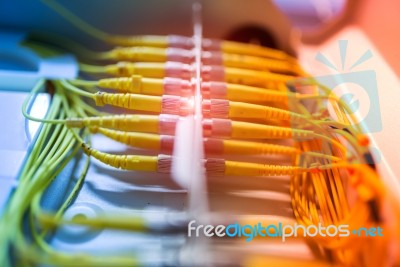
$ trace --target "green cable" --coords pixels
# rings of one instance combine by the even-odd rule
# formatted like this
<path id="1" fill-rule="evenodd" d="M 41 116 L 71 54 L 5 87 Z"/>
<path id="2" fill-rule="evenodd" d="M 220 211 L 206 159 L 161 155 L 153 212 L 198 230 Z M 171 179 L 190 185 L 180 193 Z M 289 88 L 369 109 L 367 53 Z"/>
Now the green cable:
<path id="1" fill-rule="evenodd" d="M 36 173 L 36 177 L 32 179 L 29 186 L 32 190 L 22 190 L 26 199 L 35 199 L 35 203 L 37 204 L 39 200 L 38 195 L 40 195 L 53 178 L 50 177 L 55 177 L 63 168 L 64 165 L 73 157 L 73 153 L 65 160 L 63 155 L 69 152 L 70 145 L 65 147 L 65 144 L 72 143 L 68 140 L 74 140 L 77 138 L 72 136 L 69 138 L 65 138 L 63 142 L 55 142 L 54 147 L 58 147 L 57 152 L 55 150 L 51 149 L 45 160 L 47 162 L 46 166 L 38 169 L 39 173 Z M 85 265 L 92 266 L 137 266 L 138 262 L 136 257 L 108 257 L 100 260 L 97 258 L 90 255 L 79 255 L 80 263 L 85 262 Z M 76 258 L 72 255 L 68 255 L 63 253 L 59 253 L 51 250 L 47 251 L 44 246 L 47 244 L 41 242 L 41 237 L 36 235 L 35 239 L 37 244 L 46 254 L 47 263 L 60 266 L 70 265 L 76 262 Z M 18 240 L 17 245 L 21 254 L 26 255 L 20 259 L 23 264 L 30 262 L 44 262 L 42 257 L 30 257 L 38 254 L 30 252 L 34 251 L 25 244 L 22 231 L 18 231 L 16 240 Z M 68 117 L 73 114 L 72 110 L 74 110 L 81 116 L 85 115 L 83 107 L 80 106 L 75 95 L 69 95 L 76 99 L 71 102 L 72 106 L 71 107 L 64 96 L 61 101 L 63 108 L 67 110 Z M 78 191 L 86 171 L 83 172 L 79 180 L 80 182 L 74 188 L 70 195 L 64 203 L 63 207 L 66 207 L 71 200 Z M 63 127 L 62 133 L 65 130 L 69 131 L 74 136 L 72 129 L 68 129 L 63 125 L 59 125 L 53 126 L 49 125 L 49 127 Z M 100 221 L 95 224 L 104 224 Z M 75 150 L 79 149 L 79 145 L 77 145 Z M 58 169 L 59 171 L 53 172 L 54 169 Z M 63 214 L 61 209 L 59 214 Z M 62 166 L 59 165 L 62 160 Z M 23 211 L 18 213 L 20 214 L 24 213 Z M 59 87 L 57 91 L 61 91 Z M 21 205 L 24 201 L 20 201 Z M 33 225 L 31 221 L 31 228 Z M 32 211 L 34 210 L 32 206 Z"/>
<path id="2" fill-rule="evenodd" d="M 66 19 L 72 24 L 79 29 L 95 38 L 105 41 L 111 36 L 105 32 L 98 29 L 87 23 L 61 5 L 55 1 L 49 0 L 43 0 L 41 1 L 50 7 Z"/>
<path id="3" fill-rule="evenodd" d="M 105 74 L 105 68 L 104 66 L 92 65 L 81 63 L 79 63 L 79 67 L 80 71 L 88 73 L 103 74 Z"/>
<path id="4" fill-rule="evenodd" d="M 23 180 L 12 198 L 3 218 L 1 221 L 1 226 L 6 223 L 4 228 L 6 233 L 3 242 L 14 242 L 18 243 L 24 239 L 21 232 L 19 231 L 10 230 L 10 227 L 14 227 L 20 225 L 19 223 L 11 223 L 22 220 L 26 205 L 30 203 L 29 200 L 33 197 L 35 193 L 39 191 L 45 187 L 46 181 L 43 181 L 43 177 L 55 174 L 53 170 L 60 166 L 61 161 L 65 160 L 65 156 L 70 152 L 70 148 L 74 147 L 73 137 L 65 138 L 63 142 L 56 142 L 54 146 L 52 139 L 50 138 L 44 152 L 43 149 L 43 143 L 34 146 L 30 158 L 34 155 L 38 155 L 38 150 L 43 150 L 40 156 L 45 155 L 44 162 L 40 167 L 41 162 L 31 160 L 31 159 L 26 160 L 28 164 L 21 173 L 26 175 L 28 167 L 30 169 L 37 170 L 36 174 L 30 179 Z M 57 114 L 56 110 L 58 109 L 60 102 L 54 101 L 51 105 L 48 113 L 46 117 L 54 118 Z M 44 125 L 48 127 L 42 128 L 38 140 L 45 140 L 43 133 L 49 134 L 50 130 L 46 130 L 54 127 L 50 125 Z M 0 256 L 1 262 L 10 263 L 4 258 L 8 256 L 3 254 Z M 47 152 L 51 145 L 56 148 L 59 148 L 58 151 L 51 149 L 49 153 L 42 153 Z M 39 89 L 43 84 L 42 80 L 37 86 Z M 25 111 L 28 101 L 28 99 L 23 107 Z M 68 131 L 68 129 L 64 126 L 62 127 Z M 13 236 L 17 237 L 14 239 L 11 237 Z M 75 149 L 79 149 L 78 145 Z M 59 168 L 60 172 L 63 168 Z M 62 125 L 56 125 L 59 127 Z"/>
<path id="5" fill-rule="evenodd" d="M 73 80 L 69 80 L 69 84 L 70 83 L 76 86 L 91 87 L 96 86 L 98 83 L 98 81 L 91 81 L 79 79 L 75 79 Z"/>
<path id="6" fill-rule="evenodd" d="M 27 175 L 26 176 L 26 172 L 29 165 L 30 167 L 33 161 L 37 158 L 41 148 L 46 140 L 46 136 L 48 135 L 51 128 L 51 124 L 44 124 L 39 128 L 41 134 L 39 134 L 35 143 L 33 146 L 32 150 L 30 152 L 30 156 L 25 163 L 23 168 L 20 174 L 20 181 L 27 179 L 31 176 Z M 53 100 L 51 105 L 46 115 L 46 118 L 50 118 L 59 113 L 59 105 L 57 105 L 57 100 L 59 100 L 56 96 Z M 60 127 L 56 128 L 59 129 Z"/>
<path id="7" fill-rule="evenodd" d="M 59 83 L 66 89 L 70 91 L 79 95 L 91 98 L 93 98 L 94 94 L 90 93 L 80 89 L 77 87 L 69 83 L 65 80 L 60 80 Z"/>
<path id="8" fill-rule="evenodd" d="M 36 96 L 45 83 L 45 79 L 41 79 L 35 86 L 32 90 L 29 95 L 24 101 L 22 107 L 22 112 L 24 117 L 30 120 L 38 122 L 51 123 L 55 124 L 60 123 L 66 123 L 66 120 L 60 120 L 44 119 L 36 118 L 28 114 L 27 109 L 28 104 L 32 101 L 33 96 Z"/>

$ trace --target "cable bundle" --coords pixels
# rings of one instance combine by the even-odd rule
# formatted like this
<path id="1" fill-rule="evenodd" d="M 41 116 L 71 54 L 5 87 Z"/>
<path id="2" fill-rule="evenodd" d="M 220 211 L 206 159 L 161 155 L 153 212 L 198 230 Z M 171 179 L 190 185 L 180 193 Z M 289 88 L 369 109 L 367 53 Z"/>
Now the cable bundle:
<path id="1" fill-rule="evenodd" d="M 367 138 L 356 125 L 356 121 L 346 103 L 332 94 L 330 89 L 318 83 L 303 70 L 294 58 L 281 51 L 254 45 L 219 40 L 203 39 L 201 84 L 205 159 L 202 163 L 210 180 L 234 176 L 255 178 L 277 176 L 289 177 L 290 196 L 294 219 L 303 226 L 320 225 L 324 226 L 346 224 L 352 229 L 363 227 L 382 227 L 386 235 L 377 241 L 369 237 L 354 236 L 329 238 L 325 237 L 304 238 L 318 259 L 345 266 L 376 266 L 385 261 L 389 250 L 389 238 L 392 230 L 382 216 L 388 195 L 371 159 Z M 156 231 L 142 218 L 133 218 L 136 223 L 126 224 L 131 218 L 113 218 L 107 217 L 80 219 L 67 221 L 61 216 L 79 190 L 92 157 L 114 168 L 132 171 L 143 171 L 169 174 L 174 160 L 175 126 L 181 117 L 193 114 L 194 80 L 194 43 L 190 36 L 112 36 L 92 28 L 52 1 L 48 3 L 83 29 L 91 29 L 94 36 L 116 47 L 104 52 L 87 51 L 68 39 L 60 45 L 74 52 L 80 59 L 81 78 L 74 80 L 59 80 L 47 85 L 54 87 L 53 102 L 46 119 L 35 119 L 26 112 L 27 100 L 24 106 L 24 115 L 29 119 L 45 123 L 38 140 L 22 173 L 23 188 L 17 190 L 0 225 L 5 238 L 1 241 L 4 246 L 12 244 L 16 254 L 21 263 L 68 265 L 76 261 L 77 257 L 52 250 L 44 238 L 51 228 L 67 224 L 88 225 L 94 228 L 109 228 L 136 231 Z M 48 214 L 40 208 L 42 194 L 53 178 L 79 150 L 86 154 L 88 161 L 76 187 L 56 214 Z M 94 134 L 100 134 L 129 146 L 152 151 L 155 155 L 120 155 L 107 153 L 91 146 L 89 137 Z M 121 257 L 104 258 L 106 264 L 122 266 L 146 265 L 136 259 Z M 35 248 L 24 238 L 20 224 L 27 213 L 30 219 Z M 91 256 L 79 257 L 89 266 L 97 266 L 99 261 Z M 35 47 L 47 53 L 53 53 L 52 47 L 34 42 Z M 121 108 L 113 114 L 96 107 L 111 106 Z M 268 162 L 268 155 L 280 156 L 282 164 Z M 326 113 L 328 103 L 333 105 L 337 120 Z M 234 155 L 249 156 L 247 161 L 231 160 Z M 311 87 L 314 92 L 306 94 L 300 93 L 302 87 Z M 32 96 L 38 93 L 44 84 L 43 80 L 32 92 Z M 10 263 L 4 253 L 0 255 L 0 262 Z M 327 266 L 321 261 L 314 261 L 311 266 Z M 262 162 L 253 160 L 251 156 L 261 156 Z M 86 63 L 87 58 L 99 64 L 91 65 Z M 19 211 L 14 218 L 10 212 L 14 210 Z M 287 259 L 275 259 L 279 263 L 285 263 Z M 166 225 L 164 230 L 171 229 L 172 225 Z M 353 195 L 351 202 L 348 195 Z M 374 251 L 374 256 L 367 255 Z"/>

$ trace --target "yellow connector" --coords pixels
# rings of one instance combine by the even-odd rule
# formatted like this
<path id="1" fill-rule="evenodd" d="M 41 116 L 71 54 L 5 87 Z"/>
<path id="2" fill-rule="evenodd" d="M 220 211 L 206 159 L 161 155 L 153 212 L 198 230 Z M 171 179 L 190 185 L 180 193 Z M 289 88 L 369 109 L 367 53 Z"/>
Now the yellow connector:
<path id="1" fill-rule="evenodd" d="M 282 85 L 291 80 L 296 78 L 293 76 L 287 75 L 268 72 L 244 69 L 234 68 L 219 66 L 209 66 L 207 65 L 202 67 L 202 75 L 203 81 L 211 81 L 224 82 L 236 84 L 240 84 L 280 90 Z"/>
<path id="2" fill-rule="evenodd" d="M 167 56 L 166 49 L 162 48 L 148 47 L 118 47 L 108 52 L 107 51 L 105 58 L 114 60 L 123 61 L 146 62 L 167 62 Z"/>
<path id="3" fill-rule="evenodd" d="M 96 117 L 74 118 L 68 119 L 66 123 L 68 127 L 78 128 L 95 126 L 108 128 L 117 130 L 147 133 L 157 133 L 164 134 L 173 135 L 175 131 L 176 122 L 179 120 L 179 116 L 175 115 L 162 114 L 160 115 L 124 115 L 102 116 Z"/>
<path id="4" fill-rule="evenodd" d="M 123 46 L 145 46 L 160 47 L 164 48 L 168 47 L 169 42 L 168 41 L 168 36 L 156 35 L 147 35 L 129 36 L 109 35 L 111 36 L 107 36 L 106 41 L 112 44 Z"/>
<path id="5" fill-rule="evenodd" d="M 283 51 L 252 44 L 244 43 L 229 41 L 221 41 L 221 49 L 223 52 L 235 54 L 240 54 L 254 56 L 269 58 L 282 60 L 286 60 L 293 61 L 294 59 L 284 52 Z"/>
<path id="6" fill-rule="evenodd" d="M 112 139 L 130 146 L 135 147 L 146 149 L 159 150 L 161 149 L 161 136 L 156 134 L 143 133 L 133 132 L 129 132 L 113 130 L 95 126 L 89 128 L 92 133 L 99 133 Z"/>
<path id="7" fill-rule="evenodd" d="M 286 146 L 266 143 L 254 142 L 235 140 L 223 140 L 223 152 L 227 154 L 235 154 L 244 155 L 248 154 L 259 155 L 275 154 L 292 155 L 300 154 L 302 152 L 296 148 L 290 146 Z"/>
<path id="8" fill-rule="evenodd" d="M 94 99 L 97 106 L 111 105 L 125 108 L 134 110 L 161 113 L 162 109 L 162 97 L 157 96 L 153 96 L 133 94 L 120 94 L 99 92 L 94 95 Z"/>
<path id="9" fill-rule="evenodd" d="M 283 109 L 268 106 L 245 103 L 226 100 L 220 99 L 212 99 L 210 100 L 203 100 L 202 107 L 203 105 L 203 114 L 208 117 L 215 118 L 247 119 L 249 120 L 258 119 L 266 122 L 269 121 L 277 120 L 293 122 L 305 122 L 308 118 L 304 115 L 296 113 Z"/>
<path id="10" fill-rule="evenodd" d="M 225 175 L 239 176 L 268 176 L 291 175 L 295 175 L 300 173 L 305 171 L 299 167 L 293 166 L 286 166 L 272 165 L 252 163 L 247 162 L 225 161 Z"/>
<path id="11" fill-rule="evenodd" d="M 75 127 L 79 128 L 93 126 L 99 126 L 108 128 L 121 130 L 128 131 L 132 131 L 152 133 L 159 133 L 159 117 L 154 115 L 117 115 L 113 116 L 90 117 L 82 118 L 72 118 L 66 121 L 69 127 Z"/>
<path id="12" fill-rule="evenodd" d="M 109 59 L 121 61 L 146 62 L 166 62 L 168 61 L 186 63 L 192 63 L 194 59 L 194 53 L 190 50 L 175 48 L 166 48 L 144 47 L 119 47 L 103 54 L 103 59 Z"/>
<path id="13" fill-rule="evenodd" d="M 190 65 L 177 62 L 168 62 L 164 63 L 152 62 L 140 62 L 136 63 L 124 62 L 120 62 L 117 64 L 109 65 L 104 67 L 104 72 L 115 76 L 128 77 L 134 75 L 139 75 L 145 77 L 154 78 L 158 78 L 171 77 L 185 79 L 191 79 L 193 75 L 193 69 Z"/>
<path id="14" fill-rule="evenodd" d="M 263 71 L 267 71 L 276 73 L 289 74 L 293 74 L 298 75 L 302 73 L 300 70 L 301 69 L 295 61 L 291 61 L 276 59 L 253 56 L 242 54 L 237 54 L 225 53 L 217 51 L 204 51 L 202 55 L 202 60 L 204 64 L 209 65 L 224 65 L 225 67 L 229 67 Z"/>
<path id="15" fill-rule="evenodd" d="M 221 82 L 202 82 L 201 86 L 203 98 L 219 99 L 223 99 L 240 102 L 259 104 L 264 104 L 268 103 L 277 102 L 282 104 L 287 105 L 289 98 L 295 98 L 298 94 L 287 91 L 280 91 L 271 89 L 267 89 L 245 85 L 229 83 Z"/>
<path id="16" fill-rule="evenodd" d="M 228 119 L 203 119 L 203 129 L 205 136 L 216 137 L 227 137 L 237 139 L 288 139 L 293 138 L 306 139 L 310 139 L 314 138 L 318 136 L 313 131 L 290 128 L 286 127 L 274 126 L 269 125 L 245 122 L 235 121 Z"/>
<path id="17" fill-rule="evenodd" d="M 210 158 L 205 160 L 205 164 L 207 175 L 212 176 L 224 176 L 222 175 L 231 176 L 273 176 L 292 175 L 301 174 L 299 173 L 310 171 L 310 169 L 305 169 L 300 167 L 294 166 L 272 165 L 255 163 L 223 160 L 225 159 Z"/>
<path id="18" fill-rule="evenodd" d="M 121 169 L 139 171 L 143 171 L 156 172 L 158 169 L 158 156 L 148 156 L 126 155 L 117 155 L 105 153 L 99 151 L 90 147 L 85 144 L 82 144 L 83 151 L 89 156 L 92 156 L 102 162 L 113 167 Z"/>
<path id="19" fill-rule="evenodd" d="M 127 77 L 134 75 L 138 75 L 146 77 L 161 78 L 166 77 L 165 68 L 165 63 L 150 63 L 142 62 L 138 63 L 122 62 L 118 62 L 120 63 L 105 66 L 105 72 L 114 76 Z"/>
<path id="20" fill-rule="evenodd" d="M 189 81 L 181 79 L 175 78 L 171 78 L 167 77 L 163 79 L 152 78 L 148 78 L 137 75 L 132 75 L 134 76 L 128 77 L 114 78 L 102 79 L 97 82 L 97 86 L 104 88 L 116 90 L 120 92 L 127 93 L 161 96 L 165 94 L 172 95 L 184 96 L 188 96 L 193 95 L 192 85 Z"/>
<path id="21" fill-rule="evenodd" d="M 127 93 L 140 94 L 161 96 L 164 92 L 164 84 L 163 79 L 149 78 L 144 78 L 139 75 L 134 75 L 130 77 L 112 78 L 102 79 L 97 82 L 97 86 L 104 88 L 116 90 L 120 92 Z"/>
<path id="22" fill-rule="evenodd" d="M 235 68 L 225 68 L 225 81 L 229 83 L 249 85 L 258 86 L 268 88 L 277 88 L 278 84 L 285 83 L 288 81 L 293 80 L 295 77 L 287 75 L 273 73 L 261 71 L 250 70 Z"/>
<path id="23" fill-rule="evenodd" d="M 248 69 L 263 71 L 267 71 L 279 73 L 298 74 L 298 66 L 294 62 L 265 58 L 243 55 L 234 54 L 230 54 L 225 53 L 222 56 L 224 66 L 229 67 Z"/>
<path id="24" fill-rule="evenodd" d="M 284 127 L 266 125 L 246 122 L 232 121 L 232 126 L 231 137 L 238 139 L 288 139 L 296 137 L 299 138 L 309 138 L 313 137 L 313 132 L 308 130 L 303 130 Z"/>

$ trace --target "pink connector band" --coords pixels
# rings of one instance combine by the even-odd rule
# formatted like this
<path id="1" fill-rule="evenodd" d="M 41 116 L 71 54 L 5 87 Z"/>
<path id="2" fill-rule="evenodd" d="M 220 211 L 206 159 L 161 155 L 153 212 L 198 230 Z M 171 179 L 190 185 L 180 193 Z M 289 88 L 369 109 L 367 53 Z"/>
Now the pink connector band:
<path id="1" fill-rule="evenodd" d="M 215 39 L 211 39 L 205 38 L 202 42 L 202 46 L 203 50 L 212 51 L 220 51 L 221 49 L 221 41 Z"/>
<path id="2" fill-rule="evenodd" d="M 194 47 L 194 43 L 192 38 L 191 37 L 176 35 L 169 35 L 168 38 L 168 46 L 171 47 L 190 49 Z M 202 46 L 203 50 L 212 51 L 217 51 L 221 50 L 221 41 L 214 39 L 204 38 L 202 41 Z"/>
<path id="3" fill-rule="evenodd" d="M 215 51 L 204 51 L 202 54 L 202 63 L 206 65 L 223 65 L 223 56 L 221 52 Z"/>
<path id="4" fill-rule="evenodd" d="M 202 82 L 201 86 L 202 94 L 204 98 L 221 99 L 226 99 L 227 95 L 227 86 L 225 82 Z"/>
<path id="5" fill-rule="evenodd" d="M 194 59 L 194 54 L 192 50 L 183 49 L 179 48 L 175 48 L 171 47 L 173 48 L 167 48 L 167 52 L 166 50 L 167 56 L 167 61 L 178 62 L 184 63 L 189 64 L 187 63 L 192 63 Z"/>
<path id="6" fill-rule="evenodd" d="M 160 147 L 162 152 L 165 153 L 172 153 L 173 149 L 174 141 L 174 137 L 169 135 L 161 135 L 161 147 Z"/>
<path id="7" fill-rule="evenodd" d="M 212 177 L 213 176 L 224 176 L 225 172 L 225 160 L 216 158 L 210 158 L 205 160 L 205 163 L 204 163 L 207 175 L 208 176 Z"/>
<path id="8" fill-rule="evenodd" d="M 175 133 L 176 123 L 177 123 L 179 119 L 179 115 L 162 114 L 160 115 L 159 116 L 159 130 L 160 134 L 170 135 L 174 135 Z"/>
<path id="9" fill-rule="evenodd" d="M 190 81 L 177 78 L 166 77 L 165 79 L 164 77 L 164 94 L 170 95 L 189 96 L 193 95 L 193 87 Z"/>
<path id="10" fill-rule="evenodd" d="M 224 67 L 220 66 L 210 66 L 204 65 L 202 68 L 202 79 L 205 81 L 218 81 L 220 82 L 225 81 L 225 76 Z"/>
<path id="11" fill-rule="evenodd" d="M 203 114 L 205 117 L 214 118 L 228 118 L 229 114 L 229 102 L 228 100 L 218 99 L 212 99 L 210 100 L 203 100 L 202 105 Z"/>
<path id="12" fill-rule="evenodd" d="M 222 139 L 208 138 L 204 138 L 204 148 L 206 153 L 211 154 L 217 154 L 219 155 L 224 153 L 224 144 Z"/>
<path id="13" fill-rule="evenodd" d="M 192 49 L 194 45 L 193 40 L 191 37 L 182 36 L 178 35 L 169 35 L 168 38 L 168 46 L 171 47 L 181 48 L 188 49 Z"/>
<path id="14" fill-rule="evenodd" d="M 172 158 L 170 155 L 166 155 L 160 154 L 159 156 L 158 154 L 158 159 L 157 172 L 160 173 L 170 173 L 171 169 L 172 162 Z"/>
<path id="15" fill-rule="evenodd" d="M 162 96 L 162 107 L 161 112 L 165 114 L 174 114 L 178 115 L 185 116 L 191 113 L 192 113 L 192 108 L 189 104 L 187 98 L 179 97 L 181 96 L 169 95 L 166 95 Z"/>
<path id="16" fill-rule="evenodd" d="M 203 121 L 203 127 L 204 135 L 208 136 L 223 137 L 230 137 L 232 129 L 232 124 L 230 120 L 226 119 L 206 119 L 204 120 Z"/>
<path id="17" fill-rule="evenodd" d="M 166 77 L 171 77 L 184 79 L 188 80 L 191 79 L 193 71 L 193 70 L 192 66 L 187 64 L 176 62 L 166 62 Z"/>

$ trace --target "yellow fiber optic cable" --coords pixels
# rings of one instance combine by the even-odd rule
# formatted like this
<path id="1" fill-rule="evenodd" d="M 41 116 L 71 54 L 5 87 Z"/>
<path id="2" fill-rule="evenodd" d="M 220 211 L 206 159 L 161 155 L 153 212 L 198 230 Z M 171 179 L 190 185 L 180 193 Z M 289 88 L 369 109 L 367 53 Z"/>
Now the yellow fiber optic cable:
<path id="1" fill-rule="evenodd" d="M 281 73 L 290 73 L 297 74 L 299 68 L 295 62 L 291 62 L 279 60 L 245 55 L 211 52 L 204 52 L 202 56 L 202 63 L 208 65 L 223 65 L 227 67 L 265 71 L 269 71 Z M 194 59 L 194 53 L 190 50 L 175 48 L 164 48 L 135 46 L 133 47 L 118 47 L 108 52 L 102 53 L 102 58 L 122 61 L 145 62 L 162 62 L 173 61 L 185 63 L 192 63 Z"/>
<path id="2" fill-rule="evenodd" d="M 102 88 L 115 90 L 119 92 L 160 96 L 165 94 L 172 95 L 188 96 L 193 95 L 193 87 L 190 81 L 182 79 L 166 77 L 167 78 L 149 78 L 138 75 L 133 75 L 130 77 L 107 78 L 96 81 L 72 80 L 68 81 L 72 84 L 80 86 L 97 86 Z M 259 104 L 278 102 L 287 106 L 289 100 L 304 99 L 318 97 L 312 94 L 305 94 L 293 93 L 289 91 L 280 91 L 258 87 L 221 82 L 202 82 L 201 87 L 203 98 L 222 99 L 226 99 L 232 101 Z"/>
<path id="3" fill-rule="evenodd" d="M 115 75 L 113 76 L 128 77 L 134 75 L 139 75 L 150 78 L 159 78 L 170 77 L 186 79 L 190 79 L 193 75 L 193 69 L 191 65 L 177 62 L 168 62 L 164 63 L 154 62 L 138 62 L 134 63 L 126 62 L 118 62 L 120 63 L 104 66 L 95 66 L 80 64 L 80 70 L 84 72 L 93 73 L 101 73 Z M 257 86 L 274 89 L 280 89 L 283 84 L 295 78 L 294 76 L 251 70 L 232 68 L 227 68 L 219 66 L 203 66 L 202 71 L 202 76 L 205 81 L 216 81 Z"/>
<path id="4" fill-rule="evenodd" d="M 145 47 L 118 47 L 104 54 L 104 59 L 108 59 L 120 61 L 143 62 L 165 62 L 170 61 L 174 62 L 191 63 L 194 61 L 194 53 L 190 50 L 183 49 L 177 48 L 167 48 Z"/>
<path id="5" fill-rule="evenodd" d="M 222 65 L 226 67 L 231 67 L 236 68 L 256 70 L 263 71 L 268 71 L 277 73 L 288 74 L 301 74 L 300 69 L 296 61 L 291 61 L 259 57 L 242 54 L 237 54 L 225 53 L 213 51 L 204 51 L 202 57 L 202 63 L 209 65 Z"/>
<path id="6" fill-rule="evenodd" d="M 226 53 L 244 55 L 249 55 L 251 56 L 290 61 L 294 62 L 294 58 L 280 50 L 274 49 L 252 44 L 229 41 L 212 39 L 203 39 L 203 49 L 211 51 L 221 51 Z M 177 47 L 189 49 L 195 45 L 190 37 L 171 35 L 165 36 L 143 35 L 141 36 L 108 36 L 106 41 L 115 45 L 128 46 L 147 46 L 167 48 L 168 47 Z"/>
<path id="7" fill-rule="evenodd" d="M 158 78 L 171 77 L 185 79 L 187 80 L 192 78 L 193 74 L 193 69 L 190 65 L 177 62 L 168 62 L 164 63 L 152 62 L 139 62 L 135 63 L 125 62 L 120 62 L 116 64 L 109 65 L 102 67 L 100 73 L 110 74 L 115 76 L 124 77 L 128 77 L 136 74 L 144 77 L 153 78 Z M 86 65 L 80 65 L 82 71 L 91 72 L 90 65 L 88 69 Z M 97 71 L 98 69 L 94 69 Z"/>
<path id="8" fill-rule="evenodd" d="M 165 63 L 142 62 L 138 63 L 124 62 L 118 62 L 120 63 L 103 66 L 97 65 L 91 65 L 80 63 L 79 68 L 81 72 L 96 74 L 109 74 L 115 76 L 124 77 L 128 77 L 133 75 L 137 75 L 154 78 L 162 78 L 166 76 L 165 67 Z"/>
<path id="9" fill-rule="evenodd" d="M 210 100 L 203 100 L 202 104 L 203 108 L 203 115 L 207 117 L 216 118 L 246 119 L 276 120 L 289 121 L 294 123 L 304 122 L 313 118 L 308 118 L 304 115 L 278 108 L 262 105 L 252 104 L 219 99 L 212 99 Z"/>
<path id="10" fill-rule="evenodd" d="M 257 85 L 267 87 L 271 86 L 276 86 L 276 83 L 284 83 L 294 78 L 293 76 L 273 73 L 261 71 L 249 70 L 242 69 L 236 68 L 225 68 L 225 81 L 229 83 L 233 83 L 249 85 Z"/>
<path id="11" fill-rule="evenodd" d="M 141 171 L 145 171 L 154 172 L 158 171 L 158 162 L 159 158 L 156 156 L 150 156 L 128 155 L 115 155 L 101 152 L 86 145 L 82 144 L 83 151 L 89 156 L 92 156 L 102 162 L 106 164 L 119 169 Z"/>
<path id="12" fill-rule="evenodd" d="M 259 104 L 274 103 L 278 103 L 289 108 L 289 104 L 297 105 L 297 101 L 311 99 L 315 99 L 336 100 L 337 98 L 333 95 L 314 94 L 312 93 L 309 94 L 293 92 L 287 89 L 283 90 L 279 90 L 275 87 L 268 89 L 264 87 L 259 87 L 240 84 L 213 81 L 209 82 L 203 81 L 201 85 L 202 94 L 203 98 L 220 99 L 224 99 L 232 101 Z"/>
<path id="13" fill-rule="evenodd" d="M 257 155 L 278 154 L 292 156 L 302 154 L 300 155 L 321 158 L 327 158 L 338 162 L 340 159 L 336 157 L 313 152 L 303 152 L 293 147 L 289 146 L 279 145 L 267 143 L 233 140 L 228 140 L 212 138 L 204 138 L 204 147 L 206 153 L 215 154 L 226 154 L 231 155 L 235 154 L 240 155 Z M 143 133 L 120 131 L 94 126 L 89 128 L 92 133 L 99 133 L 114 140 L 134 147 L 159 151 L 170 153 L 173 151 L 174 137 L 170 135 L 162 135 Z"/>
<path id="14" fill-rule="evenodd" d="M 169 135 L 162 135 L 145 133 L 131 132 L 122 131 L 114 130 L 109 129 L 95 126 L 89 128 L 92 133 L 99 133 L 112 139 L 117 141 L 134 147 L 146 149 L 150 149 L 158 151 L 164 151 L 170 153 L 172 152 L 173 143 L 174 141 L 174 137 Z"/>
<path id="15" fill-rule="evenodd" d="M 207 175 L 212 176 L 271 176 L 288 175 L 292 175 L 304 172 L 310 171 L 310 169 L 305 169 L 295 166 L 271 165 L 255 163 L 246 162 L 230 161 L 222 159 L 209 159 L 211 158 L 205 160 L 205 166 Z"/>
<path id="16" fill-rule="evenodd" d="M 74 118 L 70 118 L 64 122 L 70 127 L 77 128 L 96 126 L 108 128 L 117 130 L 137 132 L 147 133 L 174 134 L 175 130 L 176 123 L 179 119 L 179 116 L 175 115 L 162 114 L 160 115 L 122 115 L 102 116 L 96 117 Z"/>
<path id="17" fill-rule="evenodd" d="M 48 0 L 43 1 L 76 27 L 90 35 L 103 41 L 117 45 L 130 46 L 138 46 L 171 47 L 193 48 L 194 44 L 192 38 L 183 36 L 171 35 L 168 36 L 156 35 L 124 36 L 120 35 L 112 35 L 96 28 L 81 19 L 61 5 L 54 1 Z M 241 54 L 264 57 L 285 60 L 293 60 L 291 57 L 282 51 L 252 44 L 247 44 L 230 41 L 222 41 L 210 39 L 203 39 L 203 48 L 206 50 L 221 50 L 224 52 L 236 54 Z"/>
<path id="18" fill-rule="evenodd" d="M 208 81 L 215 81 L 222 82 L 224 81 L 228 83 L 248 85 L 253 86 L 257 86 L 266 88 L 277 89 L 288 81 L 295 79 L 296 77 L 288 75 L 281 74 L 263 71 L 235 68 L 219 66 L 202 66 L 202 76 L 203 80 Z"/>
<path id="19" fill-rule="evenodd" d="M 208 137 L 221 137 L 225 138 L 227 137 L 237 139 L 289 139 L 293 138 L 296 140 L 307 140 L 316 139 L 332 145 L 341 151 L 341 153 L 346 153 L 347 149 L 334 137 L 323 135 L 310 130 L 297 129 L 293 128 L 268 125 L 247 122 L 235 121 L 227 119 L 203 119 L 203 127 L 204 135 Z"/>
<path id="20" fill-rule="evenodd" d="M 116 64 L 108 65 L 103 68 L 105 73 L 110 74 L 117 76 L 131 76 L 137 74 L 145 77 L 158 78 L 163 78 L 167 76 L 165 71 L 166 67 L 166 63 L 154 63 L 144 62 L 136 63 L 124 62 L 120 62 Z"/>
<path id="21" fill-rule="evenodd" d="M 258 104 L 262 104 L 276 102 L 281 103 L 287 105 L 289 99 L 294 99 L 300 94 L 287 91 L 280 91 L 273 89 L 269 89 L 239 84 L 220 82 L 213 81 L 209 82 L 203 81 L 201 84 L 202 95 L 204 98 L 219 99 L 225 99 L 233 101 Z"/>
<path id="22" fill-rule="evenodd" d="M 60 83 L 63 87 L 73 92 L 93 99 L 97 106 L 111 105 L 128 109 L 167 114 L 176 114 L 185 116 L 192 112 L 192 111 L 187 98 L 177 96 L 169 95 L 157 96 L 133 94 L 128 93 L 124 94 L 112 93 L 98 92 L 94 94 L 84 91 L 78 88 L 64 80 L 61 80 Z"/>
<path id="23" fill-rule="evenodd" d="M 253 123 L 246 122 L 234 121 L 227 119 L 204 119 L 203 122 L 203 129 L 206 136 L 224 137 L 228 137 L 238 139 L 279 139 L 294 138 L 311 139 L 315 137 L 313 131 L 296 129 L 285 127 L 273 126 L 261 124 Z"/>
<path id="24" fill-rule="evenodd" d="M 223 52 L 235 54 L 240 54 L 254 56 L 283 60 L 290 61 L 294 61 L 296 60 L 284 52 L 280 50 L 275 49 L 261 46 L 252 44 L 238 42 L 222 40 L 220 44 L 221 49 Z"/>
<path id="25" fill-rule="evenodd" d="M 221 159 L 205 159 L 205 167 L 208 175 L 213 176 L 223 175 L 242 176 L 261 176 L 292 175 L 300 172 L 311 171 L 308 169 L 303 169 L 298 167 L 290 166 L 271 165 L 232 161 L 228 161 Z M 172 157 L 166 155 L 150 156 L 126 155 L 118 155 L 101 152 L 82 143 L 83 150 L 88 156 L 92 156 L 102 162 L 115 168 L 127 170 L 142 171 L 165 173 L 169 173 L 171 168 Z"/>
<path id="26" fill-rule="evenodd" d="M 120 61 L 146 62 L 167 62 L 167 54 L 166 49 L 162 48 L 150 47 L 116 47 L 110 51 L 105 54 L 105 58 Z"/>
<path id="27" fill-rule="evenodd" d="M 182 79 L 174 78 L 167 77 L 163 79 L 152 78 L 148 78 L 137 75 L 132 75 L 134 76 L 128 77 L 101 79 L 97 82 L 95 82 L 98 87 L 116 90 L 120 92 L 127 93 L 161 96 L 165 94 L 170 95 L 188 96 L 193 95 L 193 88 L 190 82 L 186 80 Z"/>
<path id="28" fill-rule="evenodd" d="M 188 99 L 177 96 L 168 95 L 160 96 L 141 95 L 135 94 L 125 94 L 109 93 L 99 92 L 94 95 L 94 99 L 97 106 L 111 105 L 128 109 L 166 114 L 175 114 L 185 116 L 191 113 L 192 109 L 189 104 Z"/>

